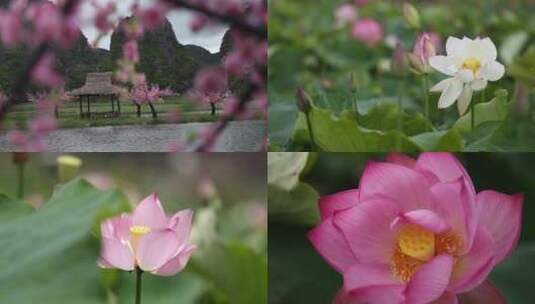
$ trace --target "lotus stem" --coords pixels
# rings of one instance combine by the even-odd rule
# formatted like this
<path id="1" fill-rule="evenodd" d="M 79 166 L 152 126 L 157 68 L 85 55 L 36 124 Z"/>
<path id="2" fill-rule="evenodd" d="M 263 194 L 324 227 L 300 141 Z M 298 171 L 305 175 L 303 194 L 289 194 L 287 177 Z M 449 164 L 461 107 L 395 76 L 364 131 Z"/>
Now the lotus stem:
<path id="1" fill-rule="evenodd" d="M 423 74 L 423 83 L 424 103 L 424 110 L 425 118 L 429 121 L 430 121 L 429 110 L 430 110 L 429 103 L 429 81 L 428 76 L 427 74 Z"/>
<path id="2" fill-rule="evenodd" d="M 396 151 L 401 152 L 402 149 L 401 144 L 401 135 L 403 132 L 402 124 L 403 106 L 403 98 L 405 94 L 404 92 L 405 90 L 405 75 L 402 75 L 402 77 L 399 84 L 398 93 L 398 110 L 397 125 L 397 129 L 399 133 L 397 137 L 396 138 Z"/>
<path id="3" fill-rule="evenodd" d="M 359 123 L 358 114 L 358 95 L 356 90 L 354 90 L 353 93 L 353 106 L 355 114 L 355 120 L 357 124 Z"/>
<path id="4" fill-rule="evenodd" d="M 25 165 L 24 163 L 20 163 L 18 164 L 17 165 L 17 173 L 18 177 L 17 188 L 17 198 L 22 199 L 24 196 L 24 170 Z"/>
<path id="5" fill-rule="evenodd" d="M 135 304 L 141 304 L 141 298 L 142 280 L 142 275 L 143 271 L 138 267 L 137 266 L 135 270 L 136 274 L 136 289 Z"/>
<path id="6" fill-rule="evenodd" d="M 308 130 L 313 151 L 317 151 L 317 146 L 314 138 L 312 126 L 309 114 L 311 112 L 306 112 L 305 115 Z"/>

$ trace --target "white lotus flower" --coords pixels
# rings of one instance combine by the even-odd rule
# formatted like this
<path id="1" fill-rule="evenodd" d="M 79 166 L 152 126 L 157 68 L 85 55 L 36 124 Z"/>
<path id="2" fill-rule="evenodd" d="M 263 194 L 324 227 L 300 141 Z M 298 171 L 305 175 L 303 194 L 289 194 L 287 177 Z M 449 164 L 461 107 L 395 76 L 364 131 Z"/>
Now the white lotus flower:
<path id="1" fill-rule="evenodd" d="M 477 38 L 473 40 L 465 37 L 462 40 L 454 37 L 449 37 L 446 44 L 446 48 L 447 56 L 434 56 L 429 59 L 430 65 L 436 70 L 451 77 L 440 82 L 430 89 L 433 92 L 442 92 L 438 104 L 438 108 L 447 108 L 457 101 L 458 109 L 461 116 L 468 110 L 472 97 L 474 91 L 479 91 L 485 89 L 489 81 L 496 81 L 503 77 L 505 70 L 504 66 L 496 61 L 497 57 L 497 50 L 490 38 L 481 39 Z"/>

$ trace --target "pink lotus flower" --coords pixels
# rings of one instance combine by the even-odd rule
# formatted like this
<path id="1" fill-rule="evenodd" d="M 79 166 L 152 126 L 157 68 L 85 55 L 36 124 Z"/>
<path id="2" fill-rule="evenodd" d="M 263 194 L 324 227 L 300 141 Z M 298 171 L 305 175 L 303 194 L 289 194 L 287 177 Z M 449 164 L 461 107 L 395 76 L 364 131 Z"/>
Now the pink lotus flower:
<path id="1" fill-rule="evenodd" d="M 193 212 L 188 209 L 180 211 L 170 217 L 167 217 L 156 194 L 152 194 L 141 202 L 135 209 L 133 215 L 125 214 L 106 220 L 101 224 L 102 244 L 99 266 L 106 268 L 116 268 L 132 272 L 135 268 L 161 276 L 172 276 L 183 270 L 196 246 L 187 243 L 189 237 Z"/>
<path id="2" fill-rule="evenodd" d="M 496 264 L 500 263 L 515 247 L 519 237 L 521 225 L 523 194 L 511 196 L 490 190 L 477 193 L 468 174 L 460 163 L 453 155 L 446 153 L 424 153 L 416 160 L 397 154 L 390 155 L 386 162 L 375 162 L 368 164 L 360 180 L 359 188 L 321 197 L 320 202 L 321 222 L 307 235 L 322 257 L 345 278 L 343 286 L 334 303 L 430 303 L 437 300 L 441 303 L 457 303 L 465 298 L 484 296 L 493 298 L 496 302 L 505 303 L 497 291 L 484 281 Z"/>
<path id="3" fill-rule="evenodd" d="M 352 37 L 361 41 L 365 43 L 367 46 L 372 47 L 376 46 L 383 38 L 383 30 L 381 25 L 376 21 L 372 19 L 362 19 L 355 22 L 352 29 Z"/>

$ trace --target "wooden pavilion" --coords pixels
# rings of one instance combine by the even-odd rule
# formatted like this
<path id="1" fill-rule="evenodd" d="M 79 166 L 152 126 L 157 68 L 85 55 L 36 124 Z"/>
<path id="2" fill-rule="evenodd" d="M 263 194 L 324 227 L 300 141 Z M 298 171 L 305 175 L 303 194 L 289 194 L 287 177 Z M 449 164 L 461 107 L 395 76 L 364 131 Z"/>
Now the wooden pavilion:
<path id="1" fill-rule="evenodd" d="M 80 106 L 80 118 L 106 117 L 116 117 L 120 116 L 121 111 L 119 99 L 120 89 L 112 84 L 112 79 L 113 73 L 109 72 L 105 72 L 103 73 L 88 73 L 86 77 L 86 82 L 83 86 L 68 93 L 69 95 L 78 97 Z M 94 103 L 103 97 L 108 97 L 111 103 L 111 111 L 105 112 L 91 112 L 91 103 Z M 84 101 L 85 99 L 87 112 L 84 112 Z"/>

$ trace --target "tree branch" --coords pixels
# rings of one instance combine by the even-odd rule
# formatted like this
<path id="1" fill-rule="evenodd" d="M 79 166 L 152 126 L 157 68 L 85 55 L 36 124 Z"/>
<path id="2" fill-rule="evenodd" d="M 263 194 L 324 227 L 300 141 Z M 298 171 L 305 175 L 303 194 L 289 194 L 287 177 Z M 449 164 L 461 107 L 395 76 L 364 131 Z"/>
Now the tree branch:
<path id="1" fill-rule="evenodd" d="M 262 39 L 267 39 L 267 27 L 262 27 L 253 25 L 241 19 L 236 16 L 228 14 L 222 14 L 211 10 L 201 5 L 193 4 L 188 1 L 182 0 L 161 0 L 176 7 L 180 7 L 188 9 L 203 14 L 208 17 L 216 19 L 224 23 L 228 23 L 231 27 L 235 27 L 258 37 Z"/>
<path id="2" fill-rule="evenodd" d="M 236 108 L 230 113 L 222 117 L 219 121 L 215 122 L 217 125 L 208 139 L 200 143 L 199 146 L 195 150 L 195 152 L 207 152 L 211 151 L 216 140 L 226 128 L 230 122 L 234 120 L 234 118 L 244 111 L 247 105 L 250 101 L 253 93 L 256 89 L 255 85 L 250 85 L 240 97 L 240 100 Z"/>
<path id="3" fill-rule="evenodd" d="M 9 109 L 16 99 L 24 95 L 29 84 L 30 83 L 31 73 L 33 69 L 46 53 L 53 47 L 48 43 L 44 42 L 37 47 L 30 56 L 30 60 L 27 62 L 26 66 L 16 82 L 13 90 L 11 95 L 8 99 L 0 108 L 0 122 L 4 118 Z M 76 6 L 79 0 L 68 0 L 63 7 L 62 12 L 64 16 L 68 16 Z"/>

